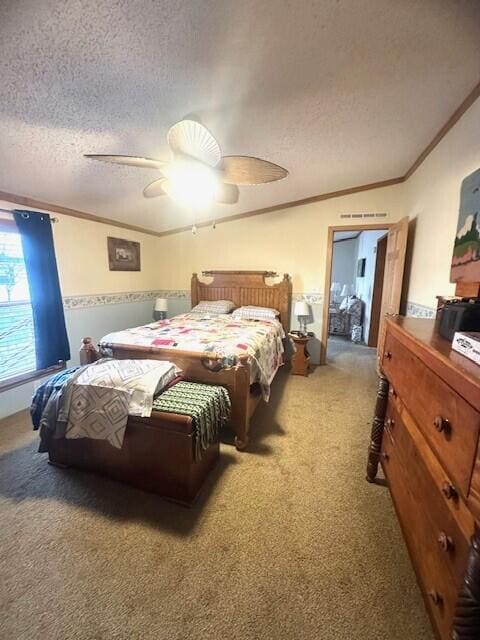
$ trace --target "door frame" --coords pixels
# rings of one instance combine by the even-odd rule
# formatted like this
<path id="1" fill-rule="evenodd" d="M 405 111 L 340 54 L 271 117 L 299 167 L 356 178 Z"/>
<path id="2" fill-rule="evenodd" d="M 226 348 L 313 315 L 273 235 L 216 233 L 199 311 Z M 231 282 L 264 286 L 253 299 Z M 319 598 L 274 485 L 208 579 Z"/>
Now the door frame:
<path id="1" fill-rule="evenodd" d="M 336 225 L 328 227 L 326 261 L 324 290 L 323 303 L 321 340 L 320 351 L 320 365 L 326 364 L 328 332 L 328 312 L 330 304 L 330 284 L 332 271 L 333 251 L 333 243 L 334 233 L 338 231 L 366 231 L 385 230 L 388 234 L 388 230 L 392 227 L 394 223 L 378 222 L 379 223 L 365 224 Z"/>

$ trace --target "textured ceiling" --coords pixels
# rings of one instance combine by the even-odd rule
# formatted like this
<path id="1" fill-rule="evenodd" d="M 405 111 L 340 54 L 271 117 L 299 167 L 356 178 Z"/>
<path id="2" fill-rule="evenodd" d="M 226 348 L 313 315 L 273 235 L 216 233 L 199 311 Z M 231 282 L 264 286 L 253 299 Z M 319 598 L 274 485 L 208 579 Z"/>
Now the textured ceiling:
<path id="1" fill-rule="evenodd" d="M 113 153 L 168 157 L 165 135 L 170 125 L 189 114 L 199 118 L 218 138 L 224 154 L 252 154 L 276 162 L 291 171 L 288 178 L 276 184 L 240 188 L 240 201 L 236 206 L 220 205 L 196 214 L 196 220 L 223 216 L 402 175 L 480 79 L 480 2 L 476 0 L 263 0 L 0 0 L 0 189 L 160 231 L 192 223 L 192 213 L 183 211 L 165 197 L 145 201 L 141 189 L 157 176 L 154 171 L 94 163 L 83 158 L 82 153 Z"/>

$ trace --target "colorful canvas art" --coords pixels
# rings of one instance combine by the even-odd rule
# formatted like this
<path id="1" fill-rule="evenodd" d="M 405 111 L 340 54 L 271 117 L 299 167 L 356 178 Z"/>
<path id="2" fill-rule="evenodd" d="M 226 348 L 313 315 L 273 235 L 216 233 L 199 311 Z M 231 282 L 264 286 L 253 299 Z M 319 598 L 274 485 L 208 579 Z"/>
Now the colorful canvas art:
<path id="1" fill-rule="evenodd" d="M 460 208 L 452 260 L 450 278 L 451 282 L 480 282 L 480 168 L 462 180 L 460 199 Z"/>

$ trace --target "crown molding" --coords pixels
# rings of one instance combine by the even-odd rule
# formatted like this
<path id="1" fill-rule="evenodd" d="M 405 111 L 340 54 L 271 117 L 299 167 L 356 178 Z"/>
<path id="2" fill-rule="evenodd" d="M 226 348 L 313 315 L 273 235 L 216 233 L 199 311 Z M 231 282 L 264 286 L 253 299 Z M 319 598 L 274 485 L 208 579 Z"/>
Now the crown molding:
<path id="1" fill-rule="evenodd" d="M 403 176 L 325 193 L 306 198 L 283 203 L 259 209 L 244 212 L 216 219 L 212 218 L 197 223 L 195 227 L 200 228 L 225 223 L 305 205 L 356 193 L 391 186 L 402 183 L 408 180 L 458 121 L 480 96 L 480 81 L 475 86 L 465 99 L 421 153 Z M 191 230 L 192 225 L 184 226 L 163 231 L 158 231 L 102 217 L 98 215 L 45 202 L 29 197 L 0 191 L 0 199 L 19 205 L 35 209 L 40 209 L 103 224 L 109 225 L 157 237 L 162 237 L 176 234 Z"/>
<path id="2" fill-rule="evenodd" d="M 216 219 L 209 219 L 196 223 L 195 226 L 199 228 L 230 222 L 250 217 L 261 215 L 295 207 L 306 205 L 330 199 L 376 189 L 395 185 L 404 182 L 404 176 L 381 181 L 357 186 L 318 195 L 302 199 L 286 202 L 260 209 L 253 210 Z M 190 225 L 164 231 L 158 233 L 159 236 L 166 236 L 192 230 L 192 225 Z"/>
<path id="3" fill-rule="evenodd" d="M 39 209 L 85 220 L 95 222 L 154 236 L 158 236 L 162 233 L 144 227 L 133 225 L 116 220 L 103 217 L 90 213 L 79 210 L 68 208 L 63 206 L 42 201 L 29 197 L 2 191 L 0 191 L 0 199 L 8 202 L 14 205 L 18 205 L 37 210 Z"/>
<path id="4" fill-rule="evenodd" d="M 161 237 L 192 230 L 192 224 L 163 231 L 156 231 L 142 227 L 124 223 L 83 211 L 67 208 L 62 206 L 7 192 L 0 190 L 0 200 L 5 200 L 15 205 L 19 205 L 34 209 L 44 210 L 90 221 L 122 228 L 157 237 Z M 200 228 L 233 221 L 317 202 L 338 197 L 394 185 L 404 181 L 403 176 L 373 183 L 366 184 L 283 203 L 260 209 L 253 210 L 216 219 L 210 219 L 198 222 L 195 226 Z"/>

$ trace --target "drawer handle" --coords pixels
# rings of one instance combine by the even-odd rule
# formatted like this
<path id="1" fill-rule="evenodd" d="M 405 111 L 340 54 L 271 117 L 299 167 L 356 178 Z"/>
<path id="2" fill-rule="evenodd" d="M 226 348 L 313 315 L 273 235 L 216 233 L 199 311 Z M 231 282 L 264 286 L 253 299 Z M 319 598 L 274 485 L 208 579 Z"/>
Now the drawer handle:
<path id="1" fill-rule="evenodd" d="M 385 359 L 390 360 L 391 360 L 392 356 L 392 353 L 389 351 L 385 351 L 384 356 Z"/>
<path id="2" fill-rule="evenodd" d="M 389 393 L 391 397 L 396 398 L 397 396 L 397 394 L 393 387 L 390 387 L 389 392 Z"/>
<path id="3" fill-rule="evenodd" d="M 387 461 L 390 459 L 390 455 L 387 453 L 386 452 L 382 452 L 380 455 L 382 456 L 380 457 Z"/>
<path id="4" fill-rule="evenodd" d="M 439 535 L 438 538 L 438 542 L 442 550 L 445 552 L 453 551 L 454 547 L 454 544 L 452 538 L 442 531 Z"/>
<path id="5" fill-rule="evenodd" d="M 388 428 L 393 428 L 395 425 L 395 420 L 390 418 L 386 420 L 385 425 Z"/>
<path id="6" fill-rule="evenodd" d="M 437 606 L 441 605 L 443 600 L 442 596 L 434 589 L 428 590 L 428 594 L 433 603 Z"/>
<path id="7" fill-rule="evenodd" d="M 458 498 L 458 493 L 456 489 L 451 483 L 447 481 L 442 486 L 442 491 L 447 500 L 453 499 L 451 500 L 457 500 Z"/>
<path id="8" fill-rule="evenodd" d="M 439 415 L 438 415 L 434 417 L 433 423 L 436 429 L 439 433 L 444 433 L 445 436 L 448 436 L 451 432 L 451 426 L 450 422 L 446 419 Z"/>

